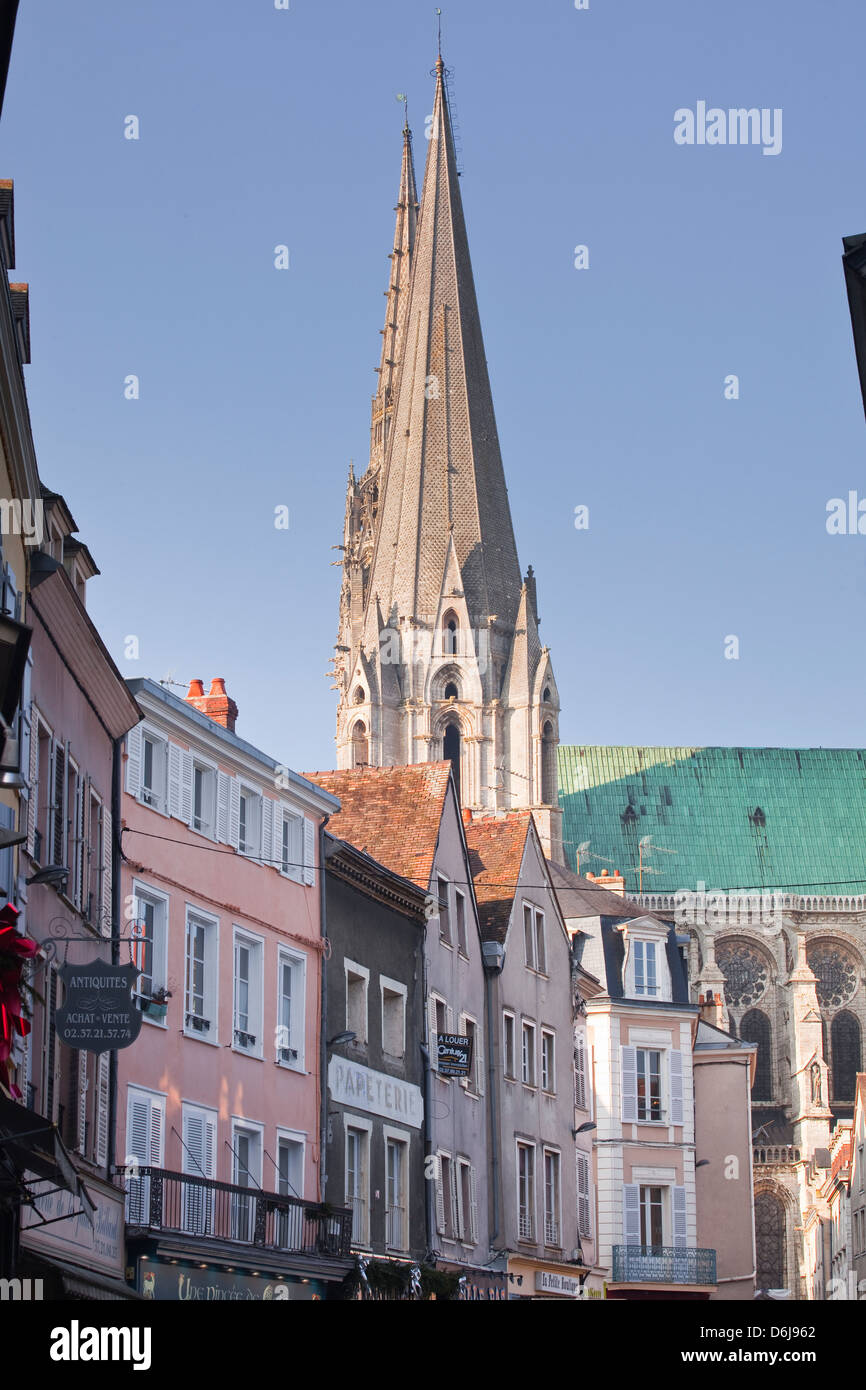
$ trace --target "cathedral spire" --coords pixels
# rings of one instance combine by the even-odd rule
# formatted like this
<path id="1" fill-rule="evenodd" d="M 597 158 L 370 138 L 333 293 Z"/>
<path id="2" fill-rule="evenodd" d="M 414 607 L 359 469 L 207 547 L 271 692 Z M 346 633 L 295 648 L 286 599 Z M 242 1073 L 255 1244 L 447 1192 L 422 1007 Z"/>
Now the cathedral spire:
<path id="1" fill-rule="evenodd" d="M 414 247 L 418 210 L 418 203 L 411 132 L 406 114 L 403 131 L 403 150 L 393 249 L 389 256 L 390 266 L 385 322 L 377 386 L 372 405 L 370 468 L 379 468 L 383 462 L 388 443 L 394 403 L 395 389 L 403 342 L 408 307 L 412 252 Z"/>

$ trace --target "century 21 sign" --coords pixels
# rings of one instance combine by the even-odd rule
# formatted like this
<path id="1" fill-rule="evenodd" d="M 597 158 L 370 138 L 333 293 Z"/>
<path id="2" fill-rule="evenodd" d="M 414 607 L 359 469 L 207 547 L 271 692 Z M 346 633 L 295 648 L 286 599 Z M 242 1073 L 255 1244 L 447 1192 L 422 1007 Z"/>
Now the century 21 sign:
<path id="1" fill-rule="evenodd" d="M 134 965 L 112 965 L 97 960 L 83 965 L 66 965 L 60 968 L 59 974 L 64 987 L 64 1004 L 56 1009 L 55 1020 L 58 1040 L 67 1047 L 99 1053 L 128 1047 L 137 1039 L 142 1024 L 142 1014 L 132 1000 L 132 988 L 140 972 Z"/>

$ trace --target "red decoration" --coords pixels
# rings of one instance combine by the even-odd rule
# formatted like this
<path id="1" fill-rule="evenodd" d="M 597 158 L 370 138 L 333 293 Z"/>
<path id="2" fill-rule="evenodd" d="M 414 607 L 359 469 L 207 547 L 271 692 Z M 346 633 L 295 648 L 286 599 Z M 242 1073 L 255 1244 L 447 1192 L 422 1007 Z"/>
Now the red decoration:
<path id="1" fill-rule="evenodd" d="M 40 949 L 38 943 L 17 933 L 16 923 L 20 913 L 10 902 L 0 910 L 0 1087 L 15 1099 L 21 1099 L 21 1091 L 11 1080 L 11 1055 L 15 1035 L 26 1037 L 30 1031 L 30 1024 L 23 1014 L 22 985 L 22 972 L 24 964 L 35 957 Z"/>

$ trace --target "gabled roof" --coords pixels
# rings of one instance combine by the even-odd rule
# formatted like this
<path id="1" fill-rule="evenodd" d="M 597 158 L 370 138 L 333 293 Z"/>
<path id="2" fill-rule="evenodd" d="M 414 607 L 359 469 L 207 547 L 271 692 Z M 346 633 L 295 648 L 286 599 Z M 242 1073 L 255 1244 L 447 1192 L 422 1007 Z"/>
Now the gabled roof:
<path id="1" fill-rule="evenodd" d="M 532 817 L 530 811 L 510 813 L 503 817 L 485 817 L 471 820 L 465 828 L 482 936 L 486 940 L 505 942 Z"/>
<path id="2" fill-rule="evenodd" d="M 866 841 L 866 751 L 858 749 L 794 748 L 559 746 L 558 771 L 565 851 L 572 862 L 575 844 L 589 841 L 593 853 L 612 862 L 625 875 L 628 891 L 638 892 L 639 841 L 649 836 L 657 851 L 644 852 L 643 892 L 670 894 L 705 883 L 708 891 L 762 889 L 843 895 L 864 892 L 863 846 Z"/>
<path id="3" fill-rule="evenodd" d="M 568 920 L 594 916 L 620 917 L 625 919 L 649 915 L 639 903 L 615 893 L 559 864 L 551 861 L 548 866 L 564 918 Z"/>
<path id="4" fill-rule="evenodd" d="M 440 761 L 431 763 L 309 772 L 306 778 L 340 799 L 341 810 L 331 817 L 328 828 L 333 834 L 369 854 L 393 872 L 425 888 L 429 885 L 451 773 L 450 762 Z"/>

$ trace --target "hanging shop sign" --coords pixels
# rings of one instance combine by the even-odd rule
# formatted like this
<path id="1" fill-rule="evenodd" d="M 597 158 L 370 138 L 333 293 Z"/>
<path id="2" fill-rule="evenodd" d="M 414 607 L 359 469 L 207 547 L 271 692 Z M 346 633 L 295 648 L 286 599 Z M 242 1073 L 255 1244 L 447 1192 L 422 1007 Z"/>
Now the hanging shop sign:
<path id="1" fill-rule="evenodd" d="M 470 1075 L 472 1056 L 472 1039 L 467 1036 L 447 1034 L 437 1034 L 437 1045 L 438 1069 L 440 1075 L 452 1077 L 466 1077 Z"/>
<path id="2" fill-rule="evenodd" d="M 66 965 L 60 968 L 59 974 L 64 987 L 64 1004 L 56 1009 L 55 1018 L 58 1040 L 67 1047 L 97 1053 L 128 1047 L 138 1038 L 143 1016 L 132 1000 L 132 988 L 140 972 L 133 965 L 117 966 L 95 960 L 82 965 Z"/>

